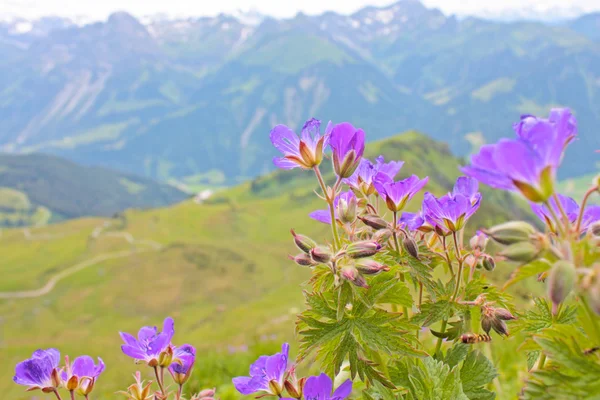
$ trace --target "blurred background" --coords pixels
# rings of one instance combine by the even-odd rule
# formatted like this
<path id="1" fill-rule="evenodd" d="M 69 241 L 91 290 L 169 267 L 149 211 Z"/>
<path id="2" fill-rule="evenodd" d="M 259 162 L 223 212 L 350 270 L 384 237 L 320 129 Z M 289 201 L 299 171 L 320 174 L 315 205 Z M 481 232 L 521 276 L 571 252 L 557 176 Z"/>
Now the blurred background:
<path id="1" fill-rule="evenodd" d="M 511 134 L 511 124 L 526 112 L 545 117 L 552 106 L 571 106 L 579 122 L 580 138 L 570 147 L 560 174 L 562 192 L 577 197 L 583 192 L 600 165 L 600 45 L 600 0 L 463 1 L 455 0 L 364 0 L 326 1 L 222 0 L 217 2 L 174 0 L 105 0 L 101 2 L 66 0 L 0 0 L 0 280 L 0 391 L 3 399 L 39 399 L 11 382 L 15 364 L 39 347 L 58 347 L 64 354 L 102 356 L 108 366 L 92 398 L 106 398 L 129 383 L 136 366 L 120 352 L 118 330 L 135 333 L 141 325 L 161 325 L 166 315 L 176 318 L 176 343 L 192 343 L 200 350 L 193 388 L 217 386 L 222 398 L 237 398 L 229 383 L 232 376 L 244 374 L 255 356 L 278 349 L 282 341 L 294 341 L 295 314 L 304 307 L 300 285 L 310 273 L 285 259 L 294 250 L 287 234 L 289 227 L 322 239 L 328 230 L 305 216 L 320 206 L 312 191 L 317 185 L 303 172 L 274 172 L 268 131 L 279 122 L 298 130 L 309 117 L 337 122 L 348 121 L 367 131 L 368 155 L 407 161 L 400 174 L 430 175 L 429 191 L 442 193 L 450 188 L 467 156 L 482 145 Z M 529 218 L 528 206 L 508 195 L 485 190 L 486 204 L 473 228 L 516 216 Z M 495 350 L 514 382 L 505 392 L 516 393 L 519 383 L 518 367 L 511 368 L 513 349 L 509 343 Z M 518 286 L 516 297 L 541 289 Z M 492 278 L 503 281 L 511 271 L 499 269 Z"/>

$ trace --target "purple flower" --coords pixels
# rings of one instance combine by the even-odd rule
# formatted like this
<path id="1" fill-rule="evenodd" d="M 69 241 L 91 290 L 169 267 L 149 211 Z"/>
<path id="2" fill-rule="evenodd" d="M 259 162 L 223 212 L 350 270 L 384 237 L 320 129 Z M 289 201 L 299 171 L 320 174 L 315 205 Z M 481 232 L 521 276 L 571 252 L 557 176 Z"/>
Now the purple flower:
<path id="1" fill-rule="evenodd" d="M 334 214 L 337 221 L 340 221 L 349 210 L 351 214 L 353 211 L 348 209 L 354 208 L 354 216 L 355 214 L 357 201 L 356 196 L 351 190 L 344 192 L 340 193 L 334 200 Z M 320 222 L 327 224 L 331 224 L 331 215 L 329 209 L 324 210 L 316 210 L 309 214 L 309 217 Z"/>
<path id="2" fill-rule="evenodd" d="M 350 396 L 352 389 L 352 380 L 347 380 L 343 383 L 332 393 L 333 387 L 333 383 L 330 377 L 323 373 L 318 376 L 309 377 L 306 382 L 304 388 L 304 394 L 305 400 L 343 400 Z"/>
<path id="3" fill-rule="evenodd" d="M 158 332 L 157 327 L 151 327 L 149 326 L 143 327 L 139 330 L 137 339 L 128 333 L 120 332 L 120 335 L 125 344 L 121 347 L 124 354 L 135 359 L 144 361 L 149 365 L 154 367 L 158 365 L 160 353 L 167 352 L 170 346 L 172 338 L 174 334 L 174 322 L 172 318 L 168 317 L 164 321 L 162 332 Z"/>
<path id="4" fill-rule="evenodd" d="M 415 175 L 400 181 L 396 182 L 386 174 L 379 172 L 374 179 L 374 186 L 378 193 L 386 202 L 387 208 L 394 212 L 397 212 L 402 210 L 410 199 L 426 185 L 428 181 L 428 176 L 421 180 Z"/>
<path id="5" fill-rule="evenodd" d="M 417 213 L 413 213 L 403 212 L 400 221 L 400 225 L 405 228 L 412 231 L 418 229 L 425 224 L 425 220 L 421 212 Z"/>
<path id="6" fill-rule="evenodd" d="M 298 167 L 305 169 L 311 169 L 320 164 L 323 157 L 323 150 L 327 146 L 331 129 L 331 121 L 327 126 L 325 135 L 320 136 L 320 128 L 321 122 L 314 118 L 307 121 L 303 127 L 300 139 L 289 127 L 282 125 L 278 125 L 274 127 L 270 133 L 270 139 L 272 143 L 283 155 L 283 157 L 275 157 L 273 160 L 274 165 L 283 169 L 292 169 Z"/>
<path id="7" fill-rule="evenodd" d="M 423 205 L 423 210 L 426 221 L 434 227 L 445 229 L 455 232 L 461 229 L 469 218 L 476 212 L 480 205 L 481 195 L 477 190 L 477 183 L 474 179 L 465 177 L 459 177 L 452 192 L 438 199 L 429 192 L 425 193 Z"/>
<path id="8" fill-rule="evenodd" d="M 175 349 L 174 354 L 173 363 L 169 367 L 169 371 L 177 384 L 182 385 L 188 380 L 195 362 L 196 351 L 194 347 L 190 345 L 185 345 Z"/>
<path id="9" fill-rule="evenodd" d="M 558 194 L 559 201 L 571 225 L 575 225 L 580 212 L 580 207 L 574 199 L 564 195 Z M 600 220 L 600 206 L 593 205 L 586 207 L 582 217 L 581 227 L 580 228 L 582 233 L 586 231 L 593 223 Z M 546 205 L 542 205 L 533 203 L 531 205 L 532 210 L 554 233 L 556 230 L 555 222 L 550 211 Z M 548 202 L 560 220 L 564 223 L 564 219 L 554 197 L 551 197 Z"/>
<path id="10" fill-rule="evenodd" d="M 357 191 L 361 191 L 367 196 L 371 195 L 375 190 L 373 183 L 374 178 L 378 173 L 382 173 L 392 178 L 393 180 L 402 167 L 404 163 L 403 161 L 392 161 L 385 164 L 383 156 L 378 156 L 374 165 L 370 160 L 363 158 L 353 175 L 342 181 Z"/>
<path id="11" fill-rule="evenodd" d="M 465 167 L 461 170 L 466 174 L 492 187 L 501 189 L 521 192 L 529 200 L 535 202 L 545 202 L 553 193 L 553 185 L 557 169 L 560 164 L 565 147 L 577 135 L 577 124 L 569 109 L 553 109 L 548 119 L 537 118 L 529 115 L 522 116 L 521 121 L 513 126 L 517 135 L 517 139 L 502 139 L 496 144 L 482 146 L 479 153 L 471 156 L 471 165 Z"/>
<path id="12" fill-rule="evenodd" d="M 13 381 L 20 385 L 28 386 L 30 390 L 40 389 L 47 391 L 53 391 L 59 386 L 60 382 L 58 374 L 58 367 L 60 360 L 60 354 L 58 350 L 52 348 L 45 350 L 36 350 L 32 355 L 32 357 L 16 365 Z"/>
<path id="13" fill-rule="evenodd" d="M 105 365 L 102 359 L 98 357 L 98 366 L 90 356 L 80 356 L 74 360 L 72 364 L 69 363 L 68 357 L 66 357 L 66 369 L 61 372 L 61 377 L 68 391 L 74 391 L 83 396 L 89 395 L 93 389 L 97 378 L 105 370 Z"/>
<path id="14" fill-rule="evenodd" d="M 260 356 L 257 361 L 250 366 L 250 377 L 235 377 L 232 381 L 237 391 L 244 395 L 249 395 L 258 392 L 266 392 L 273 395 L 280 395 L 283 389 L 284 379 L 288 365 L 289 345 L 286 343 L 282 345 L 282 351 L 271 356 Z"/>
<path id="15" fill-rule="evenodd" d="M 332 154 L 334 169 L 337 175 L 342 178 L 348 178 L 353 175 L 361 160 L 364 152 L 365 142 L 365 135 L 363 130 L 354 128 L 352 124 L 346 122 L 335 125 L 331 131 L 330 147 L 332 148 Z"/>

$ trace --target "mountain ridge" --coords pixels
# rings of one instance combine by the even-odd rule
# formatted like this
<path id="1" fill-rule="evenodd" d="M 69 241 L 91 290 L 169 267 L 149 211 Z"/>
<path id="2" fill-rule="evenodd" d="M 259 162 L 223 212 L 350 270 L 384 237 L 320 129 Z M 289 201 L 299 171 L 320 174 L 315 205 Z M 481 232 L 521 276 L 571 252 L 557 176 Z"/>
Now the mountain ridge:
<path id="1" fill-rule="evenodd" d="M 551 26 L 538 23 L 499 23 L 475 18 L 457 19 L 413 0 L 398 2 L 385 7 L 368 7 L 346 16 L 331 12 L 315 16 L 301 14 L 287 20 L 265 19 L 258 26 L 224 15 L 177 21 L 159 21 L 147 26 L 127 13 L 115 13 L 105 22 L 56 30 L 21 47 L 7 43 L 0 27 L 0 47 L 8 56 L 0 64 L 0 149 L 11 152 L 45 151 L 82 163 L 112 167 L 161 180 L 197 181 L 209 185 L 230 185 L 273 169 L 268 160 L 275 154 L 267 139 L 270 127 L 281 122 L 298 129 L 309 116 L 338 121 L 348 120 L 370 132 L 374 139 L 386 137 L 392 132 L 415 128 L 449 143 L 454 151 L 464 156 L 483 143 L 497 141 L 523 112 L 544 116 L 552 106 L 572 106 L 581 125 L 580 141 L 575 145 L 565 177 L 591 173 L 597 167 L 589 149 L 600 148 L 600 140 L 590 129 L 600 124 L 600 43 L 589 34 L 588 19 L 578 19 L 566 26 Z M 218 181 L 205 179 L 206 174 L 222 176 Z"/>

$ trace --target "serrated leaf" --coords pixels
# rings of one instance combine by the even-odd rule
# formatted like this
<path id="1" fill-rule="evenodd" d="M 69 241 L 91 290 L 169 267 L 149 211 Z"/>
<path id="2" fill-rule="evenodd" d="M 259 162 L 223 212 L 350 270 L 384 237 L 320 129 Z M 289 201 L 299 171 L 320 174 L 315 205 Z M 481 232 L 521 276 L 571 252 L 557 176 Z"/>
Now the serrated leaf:
<path id="1" fill-rule="evenodd" d="M 509 279 L 503 286 L 503 290 L 505 290 L 510 286 L 525 279 L 532 277 L 544 272 L 548 271 L 552 266 L 549 261 L 543 259 L 539 259 L 519 267 L 514 270 Z"/>
<path id="2" fill-rule="evenodd" d="M 576 307 L 572 306 L 564 306 L 556 316 L 552 314 L 552 309 L 549 301 L 543 298 L 534 298 L 534 308 L 523 313 L 519 313 L 517 320 L 512 321 L 513 333 L 520 331 L 535 333 L 557 324 L 573 324 L 576 320 Z"/>
<path id="3" fill-rule="evenodd" d="M 353 379 L 358 375 L 362 380 L 368 383 L 380 382 L 384 386 L 394 388 L 382 371 L 386 366 L 381 366 L 375 361 L 381 361 L 381 354 L 386 354 L 390 357 L 402 355 L 413 357 L 427 357 L 427 353 L 417 348 L 416 332 L 417 326 L 409 323 L 406 319 L 401 319 L 401 315 L 377 308 L 370 308 L 365 305 L 366 302 L 375 302 L 387 291 L 396 287 L 396 282 L 389 283 L 389 279 L 381 279 L 371 288 L 375 289 L 371 294 L 363 290 L 364 298 L 360 301 L 356 292 L 351 289 L 345 292 L 341 287 L 337 293 L 330 292 L 323 294 L 307 293 L 306 297 L 309 308 L 298 316 L 297 330 L 300 337 L 299 359 L 303 359 L 312 352 L 316 352 L 317 360 L 321 362 L 323 368 L 329 375 L 337 375 L 344 361 L 348 358 Z M 352 307 L 338 307 L 341 298 L 342 304 L 348 300 Z M 348 284 L 349 289 L 354 287 Z"/>
<path id="4" fill-rule="evenodd" d="M 465 394 L 470 398 L 472 394 L 481 393 L 480 388 L 489 383 L 498 375 L 496 370 L 491 361 L 478 351 L 471 351 L 468 355 L 463 364 L 460 371 L 460 376 Z"/>
<path id="5" fill-rule="evenodd" d="M 422 305 L 420 313 L 413 316 L 412 321 L 413 323 L 420 324 L 425 327 L 429 326 L 436 322 L 446 319 L 450 318 L 453 314 L 454 310 L 454 303 L 451 303 L 447 300 L 440 300 L 434 303 L 426 303 Z"/>
<path id="6" fill-rule="evenodd" d="M 529 372 L 535 365 L 541 354 L 541 351 L 537 350 L 535 351 L 531 351 L 527 353 L 527 368 Z"/>
<path id="7" fill-rule="evenodd" d="M 469 351 L 469 346 L 463 343 L 457 342 L 448 350 L 444 360 L 445 363 L 452 368 L 457 365 L 461 362 L 466 358 Z"/>

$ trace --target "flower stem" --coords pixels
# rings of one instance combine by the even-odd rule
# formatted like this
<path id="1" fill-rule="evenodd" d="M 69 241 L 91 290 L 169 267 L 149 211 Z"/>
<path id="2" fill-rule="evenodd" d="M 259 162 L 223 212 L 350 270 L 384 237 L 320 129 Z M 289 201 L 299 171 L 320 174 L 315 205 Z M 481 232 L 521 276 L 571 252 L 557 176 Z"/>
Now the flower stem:
<path id="1" fill-rule="evenodd" d="M 334 250 L 337 251 L 341 246 L 341 244 L 337 229 L 337 224 L 335 216 L 335 208 L 334 204 L 335 194 L 335 190 L 333 192 L 333 198 L 330 197 L 326 186 L 319 168 L 318 166 L 314 166 L 314 171 L 327 203 L 328 203 L 331 219 L 331 225 L 332 233 L 334 241 Z M 339 178 L 337 183 L 336 181 L 335 189 L 337 189 L 337 187 L 340 181 Z"/>
<path id="2" fill-rule="evenodd" d="M 75 395 L 73 390 L 71 390 L 70 393 L 71 400 L 75 400 Z"/>
<path id="3" fill-rule="evenodd" d="M 451 298 L 451 302 L 455 300 L 458 294 L 460 287 L 461 280 L 463 269 L 464 261 L 463 263 L 463 258 L 460 254 L 460 248 L 459 246 L 457 237 L 456 232 L 453 232 L 453 237 L 455 245 L 456 257 L 459 264 L 459 265 L 456 282 L 456 286 L 453 294 Z"/>
<path id="4" fill-rule="evenodd" d="M 398 218 L 397 212 L 395 210 L 393 213 L 393 237 L 396 251 L 400 254 L 400 247 L 396 230 L 397 230 Z M 403 306 L 402 310 L 405 318 L 408 319 L 408 310 L 406 306 Z M 399 277 L 399 278 L 401 282 L 405 282 L 405 274 L 401 273 Z"/>
<path id="5" fill-rule="evenodd" d="M 564 225 L 567 232 L 569 232 L 570 226 L 570 222 L 568 217 L 557 194 L 555 192 L 553 196 L 553 197 L 561 215 L 564 221 Z"/>
<path id="6" fill-rule="evenodd" d="M 181 398 L 183 385 L 179 385 L 179 388 L 177 394 L 177 398 L 175 399 L 180 400 Z"/>
<path id="7" fill-rule="evenodd" d="M 163 384 L 163 382 L 160 375 L 159 374 L 158 369 L 155 365 L 154 370 L 155 374 L 160 390 L 163 395 L 166 395 Z"/>
<path id="8" fill-rule="evenodd" d="M 456 277 L 455 276 L 453 269 L 452 262 L 450 258 L 448 250 L 445 236 L 442 236 L 442 243 L 444 251 L 446 261 L 448 265 L 452 278 Z"/>
<path id="9" fill-rule="evenodd" d="M 565 233 L 563 225 L 560 220 L 554 209 L 547 200 L 544 204 L 547 208 L 551 214 L 560 233 L 562 237 L 565 237 Z"/>
<path id="10" fill-rule="evenodd" d="M 62 400 L 61 396 L 60 395 L 56 389 L 54 389 L 53 393 L 54 393 L 58 400 Z"/>
<path id="11" fill-rule="evenodd" d="M 599 189 L 598 185 L 594 187 L 590 188 L 585 194 L 582 201 L 579 212 L 575 228 L 575 232 L 577 236 L 580 232 L 582 220 L 586 205 L 589 198 L 593 193 L 599 190 Z"/>

